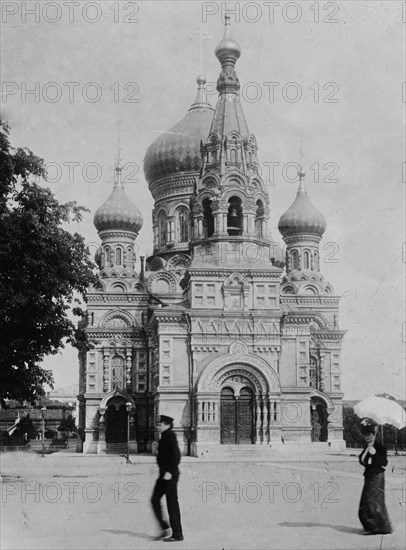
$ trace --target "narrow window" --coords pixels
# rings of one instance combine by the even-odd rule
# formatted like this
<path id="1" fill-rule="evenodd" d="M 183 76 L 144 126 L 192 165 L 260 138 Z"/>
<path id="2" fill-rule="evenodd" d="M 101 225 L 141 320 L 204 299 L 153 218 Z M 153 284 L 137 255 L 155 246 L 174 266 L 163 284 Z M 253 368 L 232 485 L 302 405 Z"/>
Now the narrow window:
<path id="1" fill-rule="evenodd" d="M 214 218 L 212 212 L 211 202 L 209 198 L 204 199 L 204 200 L 202 204 L 203 208 L 203 213 L 204 217 L 203 222 L 205 232 L 205 236 L 210 237 L 213 235 L 214 231 Z"/>
<path id="2" fill-rule="evenodd" d="M 164 246 L 167 242 L 167 221 L 166 216 L 164 212 L 160 212 L 159 217 L 159 244 L 160 246 Z"/>
<path id="3" fill-rule="evenodd" d="M 310 255 L 308 251 L 305 251 L 304 254 L 304 269 L 309 269 L 310 267 Z"/>
<path id="4" fill-rule="evenodd" d="M 116 248 L 116 256 L 115 260 L 116 265 L 121 265 L 122 263 L 122 252 L 121 248 Z"/>
<path id="5" fill-rule="evenodd" d="M 185 207 L 180 207 L 177 212 L 177 232 L 178 242 L 188 242 L 189 238 L 189 210 Z"/>

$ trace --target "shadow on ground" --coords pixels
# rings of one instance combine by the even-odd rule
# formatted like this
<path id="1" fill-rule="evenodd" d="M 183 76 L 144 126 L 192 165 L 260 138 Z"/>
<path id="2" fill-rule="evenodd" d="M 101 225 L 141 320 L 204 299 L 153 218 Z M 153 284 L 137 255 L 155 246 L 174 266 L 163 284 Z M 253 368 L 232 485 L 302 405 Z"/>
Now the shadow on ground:
<path id="1" fill-rule="evenodd" d="M 283 522 L 278 524 L 281 526 L 297 528 L 308 527 L 327 527 L 337 531 L 342 532 L 354 534 L 364 534 L 361 528 L 351 527 L 343 525 L 325 524 L 310 522 Z"/>
<path id="2" fill-rule="evenodd" d="M 129 535 L 136 538 L 139 538 L 147 540 L 154 540 L 154 539 L 150 534 L 144 533 L 137 533 L 133 531 L 120 530 L 114 529 L 104 529 L 103 532 L 122 535 Z"/>

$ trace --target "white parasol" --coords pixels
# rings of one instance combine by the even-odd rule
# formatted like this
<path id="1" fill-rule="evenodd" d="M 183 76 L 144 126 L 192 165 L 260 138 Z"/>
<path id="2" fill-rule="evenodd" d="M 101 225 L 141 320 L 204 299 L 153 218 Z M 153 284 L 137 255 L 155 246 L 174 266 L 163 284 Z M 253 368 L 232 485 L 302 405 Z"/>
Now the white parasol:
<path id="1" fill-rule="evenodd" d="M 354 412 L 361 418 L 370 418 L 379 424 L 389 424 L 399 429 L 406 427 L 406 411 L 398 402 L 384 397 L 373 396 L 365 399 L 358 403 L 354 408 Z"/>

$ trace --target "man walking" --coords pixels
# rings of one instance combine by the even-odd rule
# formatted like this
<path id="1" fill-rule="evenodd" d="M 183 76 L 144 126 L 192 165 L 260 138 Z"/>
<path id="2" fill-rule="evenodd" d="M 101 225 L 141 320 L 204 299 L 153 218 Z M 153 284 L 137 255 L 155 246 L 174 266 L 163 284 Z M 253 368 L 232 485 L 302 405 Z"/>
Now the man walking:
<path id="1" fill-rule="evenodd" d="M 159 540 L 163 540 L 167 542 L 178 541 L 182 541 L 183 537 L 177 491 L 177 485 L 179 477 L 179 466 L 181 455 L 178 445 L 176 436 L 172 429 L 173 425 L 173 418 L 161 414 L 158 426 L 161 435 L 158 446 L 158 450 L 157 461 L 159 469 L 159 477 L 156 482 L 151 499 L 151 503 L 156 517 L 162 530 L 162 534 L 156 538 Z M 169 517 L 170 526 L 172 530 L 172 535 L 168 536 L 169 525 L 163 518 L 161 502 L 163 495 L 166 495 L 166 499 Z"/>

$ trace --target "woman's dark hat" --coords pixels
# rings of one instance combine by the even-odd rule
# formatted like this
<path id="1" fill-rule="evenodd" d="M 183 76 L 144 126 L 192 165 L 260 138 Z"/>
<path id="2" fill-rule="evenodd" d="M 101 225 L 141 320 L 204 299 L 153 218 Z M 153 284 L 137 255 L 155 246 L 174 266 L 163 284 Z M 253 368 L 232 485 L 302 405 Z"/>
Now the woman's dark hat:
<path id="1" fill-rule="evenodd" d="M 174 421 L 174 419 L 170 417 L 165 415 L 161 415 L 160 418 L 160 422 L 168 425 L 173 423 Z"/>
<path id="2" fill-rule="evenodd" d="M 365 418 L 361 420 L 360 430 L 363 435 L 374 434 L 376 433 L 378 428 L 378 424 L 371 419 L 369 418 Z"/>

